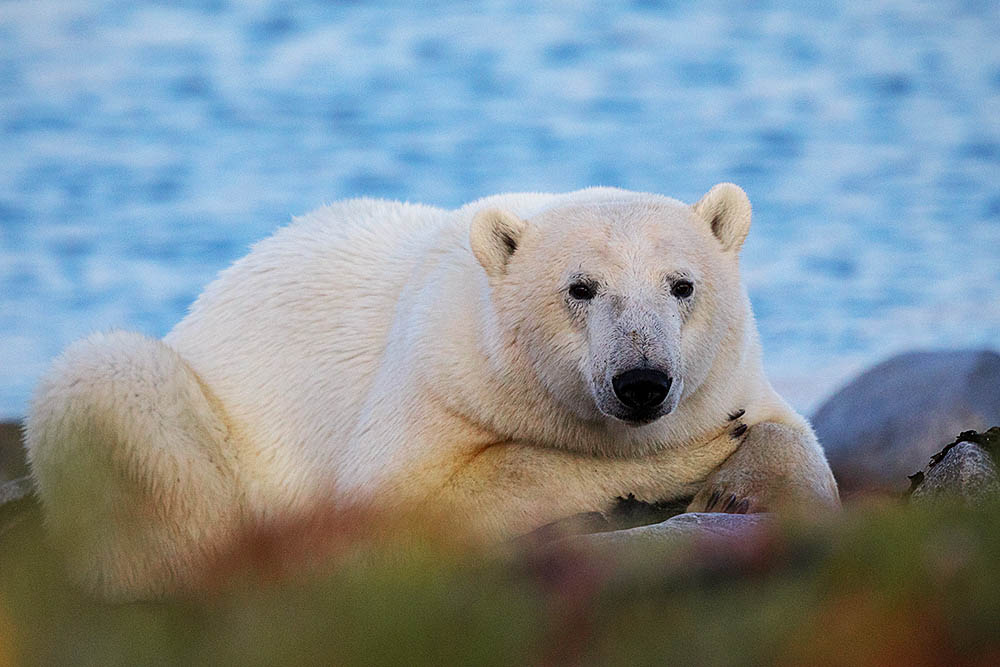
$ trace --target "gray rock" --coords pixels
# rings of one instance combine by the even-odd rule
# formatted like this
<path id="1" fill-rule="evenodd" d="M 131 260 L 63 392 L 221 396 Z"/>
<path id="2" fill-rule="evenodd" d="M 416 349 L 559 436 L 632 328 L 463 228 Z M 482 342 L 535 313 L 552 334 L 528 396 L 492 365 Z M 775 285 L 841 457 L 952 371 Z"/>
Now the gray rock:
<path id="1" fill-rule="evenodd" d="M 900 492 L 905 491 L 907 475 L 924 467 L 931 456 L 958 433 L 967 430 L 983 430 L 1000 422 L 1000 354 L 990 351 L 939 351 L 902 354 L 876 366 L 855 379 L 825 402 L 811 419 L 845 497 L 860 492 Z"/>
<path id="2" fill-rule="evenodd" d="M 30 478 L 26 477 L 22 477 L 11 481 L 0 484 L 0 507 L 19 501 L 32 493 L 33 487 Z"/>
<path id="3" fill-rule="evenodd" d="M 0 539 L 6 533 L 26 519 L 28 515 L 28 510 L 34 502 L 33 485 L 29 477 L 24 477 L 0 484 Z"/>
<path id="4" fill-rule="evenodd" d="M 773 521 L 770 514 L 683 513 L 659 523 L 621 530 L 571 537 L 566 542 L 575 546 L 589 547 L 609 552 L 633 550 L 636 546 L 644 554 L 649 554 L 651 549 L 673 550 L 678 545 L 699 539 L 725 541 L 743 539 Z"/>
<path id="5" fill-rule="evenodd" d="M 12 421 L 1 421 L 0 426 L 0 484 L 27 474 L 27 470 L 20 423 Z"/>
<path id="6" fill-rule="evenodd" d="M 924 503 L 945 497 L 949 498 L 960 499 L 970 505 L 976 505 L 1000 493 L 1000 472 L 990 454 L 978 445 L 971 442 L 960 442 L 948 449 L 943 458 L 935 464 L 928 467 L 923 473 L 923 480 L 914 490 L 910 498 L 916 503 Z"/>

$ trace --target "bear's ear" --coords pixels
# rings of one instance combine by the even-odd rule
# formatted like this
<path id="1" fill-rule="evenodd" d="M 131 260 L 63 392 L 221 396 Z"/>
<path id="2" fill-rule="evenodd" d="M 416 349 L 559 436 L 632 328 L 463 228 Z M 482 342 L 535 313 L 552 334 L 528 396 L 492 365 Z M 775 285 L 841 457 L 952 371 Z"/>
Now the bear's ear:
<path id="1" fill-rule="evenodd" d="M 509 260 L 517 249 L 528 223 L 510 212 L 494 208 L 479 211 L 473 218 L 470 231 L 470 245 L 475 256 L 490 278 L 495 278 L 504 274 Z"/>
<path id="2" fill-rule="evenodd" d="M 745 192 L 739 187 L 731 183 L 721 183 L 716 185 L 693 206 L 695 213 L 708 222 L 713 233 L 727 251 L 738 252 L 742 245 L 749 231 L 751 220 L 751 205 Z"/>

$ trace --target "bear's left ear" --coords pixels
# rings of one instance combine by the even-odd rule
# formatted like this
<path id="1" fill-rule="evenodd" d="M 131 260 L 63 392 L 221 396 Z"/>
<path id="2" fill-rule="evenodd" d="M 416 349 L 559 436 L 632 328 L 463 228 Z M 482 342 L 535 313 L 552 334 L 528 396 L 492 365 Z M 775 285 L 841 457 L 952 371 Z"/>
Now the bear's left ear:
<path id="1" fill-rule="evenodd" d="M 751 205 L 745 192 L 738 186 L 731 183 L 721 183 L 716 185 L 693 206 L 694 211 L 709 224 L 712 232 L 722 244 L 726 251 L 737 252 L 739 251 L 749 231 L 751 220 Z"/>
<path id="2" fill-rule="evenodd" d="M 509 260 L 517 249 L 528 223 L 512 213 L 500 209 L 492 208 L 480 211 L 474 216 L 470 230 L 470 246 L 475 256 L 490 278 L 495 278 L 504 274 Z"/>

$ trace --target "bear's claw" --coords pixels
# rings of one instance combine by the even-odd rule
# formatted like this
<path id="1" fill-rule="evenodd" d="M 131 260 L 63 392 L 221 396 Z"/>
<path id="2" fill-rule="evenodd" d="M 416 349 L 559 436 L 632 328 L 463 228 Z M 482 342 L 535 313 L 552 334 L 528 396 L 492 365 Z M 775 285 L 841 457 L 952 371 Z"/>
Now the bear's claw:
<path id="1" fill-rule="evenodd" d="M 712 493 L 707 502 L 703 512 L 712 512 L 713 510 L 720 513 L 743 514 L 747 513 L 750 508 L 750 498 L 741 498 L 734 494 L 729 494 L 725 496 L 725 503 L 716 510 L 716 506 L 723 497 L 723 493 L 717 490 Z"/>
<path id="2" fill-rule="evenodd" d="M 740 499 L 734 494 L 730 494 L 728 502 L 722 507 L 722 512 L 738 514 L 744 513 L 749 506 L 749 499 Z"/>

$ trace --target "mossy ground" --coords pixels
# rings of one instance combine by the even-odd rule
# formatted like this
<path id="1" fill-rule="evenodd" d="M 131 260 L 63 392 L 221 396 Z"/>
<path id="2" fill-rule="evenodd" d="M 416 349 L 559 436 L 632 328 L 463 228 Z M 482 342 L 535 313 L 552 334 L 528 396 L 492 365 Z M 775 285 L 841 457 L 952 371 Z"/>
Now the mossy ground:
<path id="1" fill-rule="evenodd" d="M 849 508 L 840 518 L 822 523 L 786 522 L 767 533 L 725 549 L 706 544 L 683 545 L 668 557 L 635 551 L 616 561 L 561 547 L 514 558 L 486 558 L 426 545 L 362 547 L 302 577 L 263 577 L 254 556 L 215 592 L 172 602 L 119 605 L 97 604 L 74 592 L 42 537 L 36 507 L 0 539 L 0 664 L 477 664 L 694 664 L 703 665 L 772 664 L 915 665 L 1000 663 L 1000 503 L 973 511 L 957 507 L 919 508 L 896 502 Z"/>

